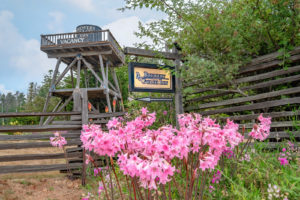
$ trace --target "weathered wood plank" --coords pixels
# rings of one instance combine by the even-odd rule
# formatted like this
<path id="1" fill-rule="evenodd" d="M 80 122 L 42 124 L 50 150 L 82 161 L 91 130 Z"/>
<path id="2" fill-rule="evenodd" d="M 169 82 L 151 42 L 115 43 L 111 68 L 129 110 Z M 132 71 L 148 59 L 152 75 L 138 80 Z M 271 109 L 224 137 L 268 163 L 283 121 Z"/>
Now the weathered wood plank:
<path id="1" fill-rule="evenodd" d="M 34 148 L 41 148 L 52 147 L 49 139 L 49 142 L 36 142 L 18 143 L 1 143 L 0 146 L 0 150 L 13 149 L 17 149 Z M 76 145 L 80 145 L 81 143 L 82 142 L 78 139 L 73 139 L 71 140 L 67 140 L 67 142 L 66 146 Z"/>
<path id="2" fill-rule="evenodd" d="M 271 128 L 289 127 L 294 127 L 296 125 L 295 122 L 291 121 L 282 121 L 278 122 L 272 122 L 270 126 L 271 126 Z M 240 124 L 240 127 L 245 127 L 247 129 L 251 129 L 253 128 L 253 124 L 255 123 L 248 123 L 246 124 Z"/>
<path id="3" fill-rule="evenodd" d="M 78 56 L 79 53 L 77 52 L 67 52 L 65 53 L 48 53 L 48 58 L 67 57 L 73 57 Z M 100 54 L 98 53 L 104 54 L 102 55 L 107 55 L 112 54 L 112 50 L 108 50 L 110 51 L 93 51 L 81 52 L 80 55 L 83 56 L 91 56 L 95 55 L 96 56 Z"/>
<path id="4" fill-rule="evenodd" d="M 34 172 L 49 171 L 66 170 L 67 168 L 66 164 L 58 164 L 54 165 L 18 165 L 4 166 L 0 166 L 0 174 L 13 173 L 19 173 Z M 81 164 L 79 163 L 73 163 L 69 165 L 70 169 L 76 169 L 81 168 Z"/>
<path id="5" fill-rule="evenodd" d="M 260 94 L 246 97 L 243 97 L 232 99 L 221 101 L 203 104 L 199 105 L 198 108 L 199 109 L 203 109 L 221 106 L 236 104 L 241 103 L 268 98 L 276 97 L 278 96 L 291 94 L 295 94 L 300 92 L 300 87 L 292 87 L 294 88 L 290 88 L 282 90 L 281 90 L 265 93 Z M 189 107 L 186 108 L 189 109 Z"/>
<path id="6" fill-rule="evenodd" d="M 291 131 L 290 133 L 285 131 L 282 131 L 278 132 L 270 132 L 270 133 L 267 139 L 282 138 L 290 138 L 291 135 L 296 138 L 300 137 L 300 132 L 298 131 Z M 245 135 L 245 138 L 248 138 L 248 131 Z"/>
<path id="7" fill-rule="evenodd" d="M 251 82 L 255 81 L 262 80 L 269 78 L 272 78 L 277 76 L 284 75 L 300 71 L 300 65 L 294 67 L 290 67 L 287 69 L 275 70 L 271 72 L 265 73 L 260 74 L 246 77 L 241 78 L 233 81 L 233 82 L 238 84 L 241 83 Z"/>
<path id="8" fill-rule="evenodd" d="M 65 69 L 55 81 L 54 85 L 56 86 L 59 82 L 67 73 L 77 61 L 78 60 L 77 57 L 74 59 L 73 60 Z"/>
<path id="9" fill-rule="evenodd" d="M 88 96 L 87 89 L 82 89 L 81 96 L 82 94 L 81 98 L 82 96 L 82 116 L 81 114 L 82 120 L 82 124 L 88 124 Z"/>
<path id="10" fill-rule="evenodd" d="M 39 140 L 50 139 L 48 138 L 53 137 L 53 134 L 32 134 L 28 135 L 0 135 L 0 141 L 13 141 L 30 140 Z M 77 133 L 61 133 L 61 136 L 65 137 L 66 139 L 70 139 L 79 138 L 80 136 L 80 131 Z"/>
<path id="11" fill-rule="evenodd" d="M 295 81 L 300 80 L 300 75 L 293 75 L 295 76 L 286 77 L 279 79 L 263 82 L 248 86 L 240 88 L 240 90 L 244 92 L 248 90 L 255 89 L 259 89 L 263 88 L 277 85 L 291 82 Z M 223 92 L 219 92 L 215 94 L 212 94 L 198 97 L 191 99 L 186 100 L 186 103 L 205 100 L 212 98 L 214 98 L 234 93 L 233 91 L 225 91 Z M 190 94 L 194 94 L 194 91 L 193 93 Z"/>
<path id="12" fill-rule="evenodd" d="M 259 62 L 258 60 L 263 57 L 259 57 L 257 60 L 255 59 L 252 60 L 251 63 L 244 66 L 240 67 L 239 72 L 239 74 L 242 74 L 255 71 L 264 69 L 277 66 L 281 64 L 282 62 L 282 60 L 273 60 L 277 58 L 271 57 L 267 60 L 265 59 L 261 59 Z M 299 50 L 300 46 L 295 49 L 295 51 L 290 52 L 290 56 L 291 55 L 289 59 L 292 63 L 293 62 L 300 60 L 300 54 Z M 195 81 L 185 82 L 183 87 L 187 87 L 197 85 L 203 83 L 203 81 L 201 80 L 197 80 Z M 275 54 L 279 55 L 278 54 L 277 51 Z"/>
<path id="13" fill-rule="evenodd" d="M 92 123 L 97 124 L 104 124 L 108 123 L 109 120 L 102 119 L 100 120 L 96 120 L 92 121 Z"/>
<path id="14" fill-rule="evenodd" d="M 241 74 L 255 71 L 269 68 L 280 65 L 282 62 L 282 60 L 271 60 L 267 62 L 259 62 L 261 63 L 247 65 L 240 68 L 239 73 Z M 297 54 L 291 55 L 289 59 L 292 63 L 293 62 L 300 60 L 300 55 L 299 53 Z"/>
<path id="15" fill-rule="evenodd" d="M 53 73 L 53 75 L 50 85 L 49 91 L 47 95 L 45 103 L 43 108 L 43 112 L 46 112 L 50 99 L 52 96 L 52 91 L 55 87 L 55 86 L 54 82 L 55 84 L 57 73 L 58 75 L 59 66 L 61 62 L 62 61 L 60 57 L 59 57 L 57 61 L 57 63 L 55 69 Z M 42 125 L 44 118 L 44 117 L 43 115 L 40 119 L 40 120 L 39 124 Z"/>
<path id="16" fill-rule="evenodd" d="M 291 117 L 300 115 L 300 111 L 284 111 L 282 112 L 277 112 L 267 113 L 263 113 L 263 116 L 266 117 L 278 118 L 283 117 Z M 247 115 L 240 115 L 227 117 L 217 118 L 218 120 L 225 121 L 229 118 L 232 120 L 250 120 L 257 119 L 257 117 L 261 114 L 251 114 Z"/>
<path id="17" fill-rule="evenodd" d="M 78 152 L 82 152 L 82 148 L 80 147 L 75 147 L 71 148 L 67 148 L 66 151 L 67 153 Z"/>
<path id="18" fill-rule="evenodd" d="M 67 106 L 72 99 L 73 97 L 71 96 L 69 97 L 68 97 L 62 105 L 58 107 L 58 105 L 61 105 L 59 104 L 58 103 L 57 108 L 55 108 L 56 113 L 57 112 L 61 112 L 60 111 Z M 53 120 L 55 116 L 49 116 L 46 120 L 43 125 L 47 125 Z"/>
<path id="19" fill-rule="evenodd" d="M 279 100 L 260 102 L 262 103 L 257 103 L 249 105 L 245 105 L 232 107 L 219 109 L 207 111 L 204 111 L 200 112 L 200 114 L 205 115 L 209 115 L 223 113 L 227 113 L 238 112 L 248 110 L 256 110 L 266 108 L 279 106 L 291 104 L 300 104 L 300 97 L 297 97 L 293 98 L 288 98 Z M 198 107 L 199 106 L 194 106 L 187 109 L 186 110 L 186 111 L 199 110 Z"/>
<path id="20" fill-rule="evenodd" d="M 55 125 L 81 125 L 82 124 L 81 121 L 53 121 L 52 124 Z"/>
<path id="21" fill-rule="evenodd" d="M 65 158 L 65 154 L 63 153 L 57 153 L 55 154 L 32 154 L 14 155 L 4 156 L 0 156 L 0 162 L 6 162 L 17 161 L 32 160 L 36 160 L 53 159 L 63 159 Z M 82 153 L 80 152 L 72 152 L 74 153 L 69 153 L 67 154 L 67 158 L 81 157 L 82 155 Z"/>
<path id="22" fill-rule="evenodd" d="M 82 113 L 78 112 L 23 112 L 13 112 L 9 113 L 0 113 L 0 118 L 9 117 L 21 117 L 38 116 L 64 116 L 75 115 L 79 115 Z"/>
<path id="23" fill-rule="evenodd" d="M 106 118 L 115 117 L 124 116 L 126 112 L 115 112 L 113 113 L 107 113 L 93 114 L 89 114 L 88 118 L 96 119 L 97 118 Z"/>
<path id="24" fill-rule="evenodd" d="M 22 126 L 1 126 L 0 128 L 0 132 L 37 132 L 54 131 L 72 130 L 79 130 L 81 129 L 81 125 L 45 125 L 41 126 L 37 125 L 24 125 Z"/>
<path id="25" fill-rule="evenodd" d="M 283 54 L 283 53 L 278 52 L 274 52 L 274 53 L 267 54 L 253 59 L 251 61 L 248 65 L 249 68 L 251 65 L 255 65 L 263 62 L 267 62 L 271 61 L 275 59 L 279 59 L 277 58 Z M 300 52 L 300 47 L 297 47 L 288 53 L 291 55 L 299 54 Z"/>
<path id="26" fill-rule="evenodd" d="M 277 76 L 284 75 L 292 73 L 299 72 L 300 71 L 300 67 L 299 65 L 297 66 L 288 68 L 287 70 L 283 69 L 265 73 L 260 74 L 246 77 L 240 78 L 232 81 L 233 83 L 238 84 L 256 81 L 264 80 L 270 78 L 276 77 Z M 223 87 L 230 85 L 229 83 L 224 83 L 222 84 L 218 84 L 214 86 L 207 87 L 194 90 L 191 94 L 195 94 L 204 92 Z"/>
<path id="27" fill-rule="evenodd" d="M 176 53 L 167 52 L 157 51 L 143 49 L 130 47 L 125 47 L 124 49 L 124 53 L 127 55 L 131 55 L 147 57 L 154 58 L 163 58 L 171 60 L 174 60 L 180 58 L 178 54 Z"/>

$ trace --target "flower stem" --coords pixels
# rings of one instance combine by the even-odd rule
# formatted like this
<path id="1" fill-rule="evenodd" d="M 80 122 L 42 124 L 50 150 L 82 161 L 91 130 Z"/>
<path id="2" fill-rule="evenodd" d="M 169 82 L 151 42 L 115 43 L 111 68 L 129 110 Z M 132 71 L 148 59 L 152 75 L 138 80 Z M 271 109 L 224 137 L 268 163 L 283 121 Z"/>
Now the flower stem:
<path id="1" fill-rule="evenodd" d="M 135 185 L 133 180 L 132 178 L 132 183 L 134 195 L 134 199 L 137 200 L 136 196 L 136 192 Z"/>
<path id="2" fill-rule="evenodd" d="M 115 170 L 113 160 L 110 156 L 111 164 L 111 166 L 116 179 L 119 190 L 120 191 L 121 199 L 124 200 L 124 198 L 120 184 L 116 173 Z"/>
<path id="3" fill-rule="evenodd" d="M 129 184 L 127 175 L 125 175 L 126 181 L 128 187 L 129 193 L 129 199 L 132 200 L 131 188 Z"/>
<path id="4" fill-rule="evenodd" d="M 67 171 L 71 177 L 72 174 L 70 168 L 69 161 L 67 157 L 67 153 L 65 147 L 63 146 L 64 155 L 66 162 L 67 167 Z"/>

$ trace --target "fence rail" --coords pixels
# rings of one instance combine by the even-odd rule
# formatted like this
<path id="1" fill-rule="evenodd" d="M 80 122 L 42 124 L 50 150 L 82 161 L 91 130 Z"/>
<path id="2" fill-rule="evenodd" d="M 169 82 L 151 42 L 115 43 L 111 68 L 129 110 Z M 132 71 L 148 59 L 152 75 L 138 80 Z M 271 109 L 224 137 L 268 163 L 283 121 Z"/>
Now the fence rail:
<path id="1" fill-rule="evenodd" d="M 270 139 L 287 138 L 291 135 L 300 139 L 299 126 L 300 128 L 300 109 L 299 111 L 300 101 L 300 46 L 289 52 L 290 57 L 285 59 L 288 64 L 283 67 L 282 54 L 277 52 L 256 58 L 244 66 L 240 67 L 239 72 L 233 80 L 229 82 L 223 82 L 201 88 L 202 80 L 196 80 L 184 83 L 184 89 L 188 88 L 188 92 L 185 96 L 185 112 L 197 112 L 205 116 L 210 115 L 219 120 L 224 121 L 228 117 L 251 129 L 259 113 L 265 113 L 264 116 L 270 116 L 273 118 L 271 128 L 271 132 Z"/>

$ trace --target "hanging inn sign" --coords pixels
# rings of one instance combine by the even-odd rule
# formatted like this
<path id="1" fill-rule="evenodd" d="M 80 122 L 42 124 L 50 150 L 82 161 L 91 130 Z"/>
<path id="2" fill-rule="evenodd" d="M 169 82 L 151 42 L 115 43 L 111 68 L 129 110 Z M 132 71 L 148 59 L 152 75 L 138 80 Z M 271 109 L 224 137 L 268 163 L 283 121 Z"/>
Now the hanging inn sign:
<path id="1" fill-rule="evenodd" d="M 153 64 L 141 63 L 136 63 L 133 62 L 129 63 L 129 90 L 132 92 L 149 92 L 170 93 L 174 93 L 175 91 L 175 77 L 172 73 L 172 67 L 168 66 L 161 66 Z"/>

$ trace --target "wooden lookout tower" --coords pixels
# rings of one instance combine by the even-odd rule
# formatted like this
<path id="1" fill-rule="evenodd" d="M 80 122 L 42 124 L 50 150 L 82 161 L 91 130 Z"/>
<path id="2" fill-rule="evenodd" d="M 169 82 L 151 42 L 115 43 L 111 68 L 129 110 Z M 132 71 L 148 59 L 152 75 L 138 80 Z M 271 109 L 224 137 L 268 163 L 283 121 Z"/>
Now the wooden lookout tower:
<path id="1" fill-rule="evenodd" d="M 84 115 L 84 112 L 88 112 L 88 107 L 90 112 L 95 114 L 120 112 L 124 111 L 123 103 L 120 89 L 114 68 L 124 64 L 125 56 L 120 46 L 109 30 L 101 30 L 100 27 L 92 25 L 81 25 L 76 28 L 76 32 L 59 34 L 41 35 L 41 50 L 47 54 L 48 58 L 56 58 L 57 62 L 53 74 L 49 91 L 43 110 L 43 112 L 47 111 L 48 106 L 51 96 L 59 97 L 61 100 L 52 112 L 59 112 L 65 108 L 68 103 L 73 102 L 73 111 L 83 112 L 82 118 L 71 116 L 71 124 L 87 123 L 89 118 L 88 114 Z M 58 88 L 60 81 L 65 77 L 68 72 L 71 76 L 72 88 Z M 53 117 L 49 116 L 46 120 L 43 116 L 40 120 L 40 125 L 54 124 L 59 122 L 53 122 Z M 94 123 L 100 123 L 97 119 Z M 60 69 L 61 65 L 65 69 Z M 94 80 L 92 84 L 90 80 Z"/>

